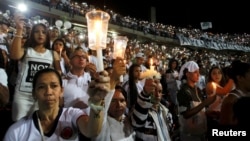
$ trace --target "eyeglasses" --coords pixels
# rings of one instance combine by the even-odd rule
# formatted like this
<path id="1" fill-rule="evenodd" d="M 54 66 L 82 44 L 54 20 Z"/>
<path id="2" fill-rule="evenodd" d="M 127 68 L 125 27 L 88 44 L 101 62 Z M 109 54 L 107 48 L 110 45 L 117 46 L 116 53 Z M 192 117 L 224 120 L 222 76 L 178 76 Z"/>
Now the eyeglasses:
<path id="1" fill-rule="evenodd" d="M 87 60 L 88 59 L 87 56 L 83 55 L 75 55 L 70 58 L 74 59 L 72 58 L 82 59 L 86 59 Z"/>

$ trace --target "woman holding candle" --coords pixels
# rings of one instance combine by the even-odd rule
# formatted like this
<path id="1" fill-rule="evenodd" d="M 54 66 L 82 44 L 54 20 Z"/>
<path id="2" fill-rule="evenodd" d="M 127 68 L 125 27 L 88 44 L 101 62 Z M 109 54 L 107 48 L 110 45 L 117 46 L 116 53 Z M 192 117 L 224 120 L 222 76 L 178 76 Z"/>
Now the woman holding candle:
<path id="1" fill-rule="evenodd" d="M 66 50 L 66 45 L 63 39 L 59 38 L 57 39 L 55 39 L 52 45 L 52 50 L 56 51 L 59 55 L 60 59 L 60 64 L 62 72 L 62 75 L 66 75 L 66 74 L 70 68 L 71 67 L 69 58 L 68 57 Z"/>
<path id="2" fill-rule="evenodd" d="M 128 81 L 123 84 L 122 86 L 126 91 L 128 95 L 127 98 L 128 96 L 127 102 L 127 106 L 129 109 L 130 110 L 134 105 L 136 100 L 139 93 L 142 92 L 143 88 L 143 86 L 140 81 L 141 69 L 140 65 L 136 64 L 132 64 L 129 69 L 129 74 L 128 72 L 129 77 Z"/>
<path id="3" fill-rule="evenodd" d="M 208 76 L 208 81 L 206 85 L 206 91 L 207 97 L 212 97 L 210 96 L 216 95 L 216 99 L 212 104 L 211 103 L 207 109 L 206 113 L 208 124 L 208 129 L 212 129 L 218 126 L 218 122 L 220 115 L 220 111 L 222 102 L 224 97 L 233 89 L 234 85 L 234 83 L 232 79 L 230 79 L 226 82 L 223 72 L 221 68 L 217 66 L 213 66 L 209 71 Z"/>
<path id="4" fill-rule="evenodd" d="M 63 90 L 61 75 L 54 69 L 49 68 L 38 71 L 35 75 L 32 84 L 33 85 L 32 96 L 37 102 L 39 107 L 38 110 L 34 111 L 30 116 L 23 118 L 18 121 L 11 126 L 9 128 L 5 135 L 4 141 L 16 140 L 29 141 L 33 140 L 44 141 L 61 141 L 65 140 L 78 141 L 78 134 L 79 132 L 89 137 L 93 137 L 98 135 L 101 129 L 103 122 L 103 118 L 106 112 L 107 111 L 101 110 L 96 110 L 94 106 L 98 106 L 104 108 L 103 105 L 107 95 L 112 95 L 114 92 L 114 85 L 111 84 L 112 80 L 111 81 L 106 71 L 104 71 L 99 74 L 99 78 L 91 82 L 91 86 L 88 88 L 90 97 L 89 102 L 93 105 L 91 109 L 89 114 L 82 110 L 70 107 L 71 108 L 63 108 L 59 107 L 60 98 L 62 97 L 64 89 Z"/>

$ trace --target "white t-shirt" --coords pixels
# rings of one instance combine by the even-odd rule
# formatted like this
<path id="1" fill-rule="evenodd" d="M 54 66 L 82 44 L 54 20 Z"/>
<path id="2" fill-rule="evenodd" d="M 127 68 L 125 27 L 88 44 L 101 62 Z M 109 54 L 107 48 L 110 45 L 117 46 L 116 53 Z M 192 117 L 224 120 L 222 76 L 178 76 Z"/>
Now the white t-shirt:
<path id="1" fill-rule="evenodd" d="M 57 123 L 55 127 L 50 130 L 53 130 L 49 133 L 43 136 L 46 141 L 63 141 L 68 140 L 72 141 L 78 141 L 78 133 L 77 120 L 80 116 L 84 115 L 88 115 L 86 113 L 79 109 L 73 108 L 64 108 L 59 112 L 58 117 Z M 4 140 L 5 141 L 42 141 L 42 136 L 39 129 L 39 126 L 37 116 L 35 111 L 30 117 L 25 117 L 16 122 L 12 125 L 10 126 L 5 135 Z M 64 136 L 67 136 L 68 132 L 70 132 L 73 134 L 70 136 L 68 136 L 68 139 Z"/>
<path id="2" fill-rule="evenodd" d="M 84 73 L 83 75 L 78 77 L 79 76 L 74 75 L 70 72 L 68 72 L 67 75 L 68 79 L 64 79 L 63 81 L 64 93 L 64 105 L 65 107 L 69 107 L 73 106 L 76 102 L 81 101 L 85 103 L 86 104 L 88 104 L 89 95 L 87 93 L 88 88 L 89 84 L 91 81 L 91 77 L 89 73 L 85 72 Z"/>

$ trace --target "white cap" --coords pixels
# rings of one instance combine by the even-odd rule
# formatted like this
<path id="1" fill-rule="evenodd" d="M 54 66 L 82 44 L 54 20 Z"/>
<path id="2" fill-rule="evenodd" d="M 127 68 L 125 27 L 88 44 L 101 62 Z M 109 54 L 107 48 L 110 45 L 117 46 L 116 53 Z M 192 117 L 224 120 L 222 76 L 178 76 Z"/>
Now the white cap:
<path id="1" fill-rule="evenodd" d="M 188 72 L 194 72 L 199 69 L 199 68 L 198 64 L 194 61 L 189 61 L 187 62 L 183 65 L 182 66 L 180 70 L 179 77 L 179 79 L 180 81 L 183 76 L 183 72 L 186 67 L 188 70 Z"/>
<path id="2" fill-rule="evenodd" d="M 143 53 L 140 52 L 136 54 L 136 57 L 143 58 L 145 57 Z"/>

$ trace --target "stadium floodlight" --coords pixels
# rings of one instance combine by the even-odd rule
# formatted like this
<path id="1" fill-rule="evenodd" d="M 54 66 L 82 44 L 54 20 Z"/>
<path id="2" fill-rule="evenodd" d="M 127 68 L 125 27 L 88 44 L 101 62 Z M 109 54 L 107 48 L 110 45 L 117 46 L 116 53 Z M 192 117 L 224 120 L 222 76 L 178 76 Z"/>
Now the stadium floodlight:
<path id="1" fill-rule="evenodd" d="M 17 7 L 18 10 L 22 12 L 28 11 L 27 10 L 27 6 L 23 3 L 19 3 Z"/>

